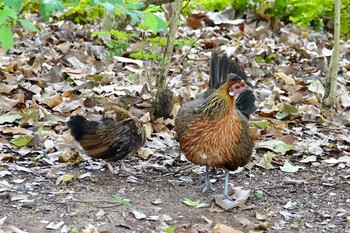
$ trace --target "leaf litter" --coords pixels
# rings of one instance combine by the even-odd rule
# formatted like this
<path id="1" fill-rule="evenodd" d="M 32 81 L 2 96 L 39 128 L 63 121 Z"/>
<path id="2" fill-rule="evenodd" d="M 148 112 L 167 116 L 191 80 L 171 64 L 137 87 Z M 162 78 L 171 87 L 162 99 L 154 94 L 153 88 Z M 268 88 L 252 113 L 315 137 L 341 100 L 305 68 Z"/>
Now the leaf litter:
<path id="1" fill-rule="evenodd" d="M 22 38 L 15 38 L 19 47 L 9 51 L 7 55 L 0 57 L 1 84 L 0 149 L 0 196 L 3 200 L 0 205 L 0 227 L 1 231 L 30 232 L 50 230 L 89 232 L 127 230 L 139 232 L 164 232 L 168 229 L 175 229 L 179 232 L 236 232 L 245 231 L 258 232 L 262 229 L 288 232 L 326 229 L 332 231 L 348 228 L 350 201 L 348 197 L 350 172 L 349 128 L 350 124 L 349 66 L 346 57 L 349 52 L 350 42 L 344 41 L 344 49 L 341 56 L 336 105 L 334 111 L 321 110 L 326 68 L 332 43 L 326 36 L 321 43 L 312 39 L 317 33 L 310 30 L 277 22 L 272 26 L 269 21 L 250 22 L 240 19 L 233 19 L 223 13 L 202 12 L 203 19 L 208 16 L 216 26 L 208 25 L 203 21 L 200 28 L 192 28 L 191 19 L 178 32 L 178 38 L 197 38 L 200 46 L 189 49 L 186 59 L 180 58 L 188 48 L 181 48 L 174 55 L 171 66 L 179 67 L 171 77 L 169 83 L 175 95 L 172 119 L 153 119 L 153 89 L 159 68 L 149 61 L 131 59 L 125 54 L 110 60 L 103 59 L 106 53 L 102 45 L 99 53 L 88 32 L 97 30 L 98 25 L 91 25 L 87 28 L 64 21 L 60 23 L 42 23 L 38 21 L 45 34 L 27 34 Z M 234 174 L 229 183 L 246 192 L 233 198 L 235 204 L 217 207 L 213 198 L 216 193 L 203 194 L 196 188 L 203 180 L 203 169 L 189 163 L 179 152 L 178 144 L 173 131 L 174 117 L 182 102 L 195 98 L 205 89 L 208 77 L 208 61 L 213 47 L 232 56 L 246 71 L 255 87 L 258 110 L 252 117 L 252 127 L 256 127 L 256 151 L 248 168 Z M 127 108 L 145 124 L 148 141 L 135 157 L 127 159 L 126 163 L 137 171 L 136 176 L 126 178 L 120 174 L 113 176 L 108 173 L 104 162 L 91 160 L 77 147 L 65 126 L 66 119 L 72 114 L 83 114 L 92 119 L 100 119 L 106 103 L 118 104 Z M 217 189 L 223 187 L 223 172 L 213 169 L 211 176 Z M 186 197 L 190 206 L 184 205 L 182 197 Z M 265 195 L 249 196 L 258 191 Z M 288 180 L 283 180 L 286 175 L 290 176 Z M 34 216 L 35 222 L 27 216 Z M 130 202 L 134 209 L 130 212 Z"/>

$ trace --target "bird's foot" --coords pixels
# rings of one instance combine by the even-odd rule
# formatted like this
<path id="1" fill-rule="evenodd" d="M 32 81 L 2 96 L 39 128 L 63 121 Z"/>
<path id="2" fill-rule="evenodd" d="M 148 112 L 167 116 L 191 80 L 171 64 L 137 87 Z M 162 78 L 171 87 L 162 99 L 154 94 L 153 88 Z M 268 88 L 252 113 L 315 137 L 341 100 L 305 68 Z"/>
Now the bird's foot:
<path id="1" fill-rule="evenodd" d="M 120 162 L 120 169 L 119 173 L 126 176 L 136 175 L 138 173 L 126 167 L 124 162 L 123 161 L 122 159 Z"/>
<path id="2" fill-rule="evenodd" d="M 221 194 L 220 197 L 222 200 L 234 201 L 233 197 L 232 199 L 228 194 Z"/>
<path id="3" fill-rule="evenodd" d="M 114 169 L 112 165 L 110 165 L 112 164 L 108 162 L 106 163 L 109 171 L 114 175 L 118 174 L 117 173 Z"/>
<path id="4" fill-rule="evenodd" d="M 215 191 L 215 190 L 212 185 L 210 181 L 209 183 L 207 182 L 206 181 L 202 187 L 203 187 L 202 193 L 206 193 L 210 191 L 211 192 Z"/>

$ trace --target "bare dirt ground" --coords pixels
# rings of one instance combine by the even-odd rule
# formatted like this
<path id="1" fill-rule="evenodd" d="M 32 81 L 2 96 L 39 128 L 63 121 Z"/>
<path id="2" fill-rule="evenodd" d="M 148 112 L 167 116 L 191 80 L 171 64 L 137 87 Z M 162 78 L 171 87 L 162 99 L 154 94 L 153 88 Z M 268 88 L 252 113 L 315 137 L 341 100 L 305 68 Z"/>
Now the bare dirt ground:
<path id="1" fill-rule="evenodd" d="M 7 217 L 4 225 L 10 225 L 18 228 L 26 232 L 63 232 L 68 229 L 72 232 L 86 228 L 90 223 L 101 232 L 123 232 L 161 232 L 168 226 L 175 226 L 179 232 L 210 232 L 216 223 L 221 223 L 225 225 L 244 232 L 350 232 L 349 224 L 350 208 L 349 185 L 350 169 L 344 170 L 322 165 L 318 167 L 307 166 L 304 170 L 294 174 L 287 175 L 278 169 L 265 171 L 260 168 L 245 169 L 239 173 L 231 175 L 230 182 L 252 192 L 244 208 L 236 208 L 230 211 L 224 211 L 216 206 L 213 201 L 213 193 L 202 194 L 198 186 L 203 182 L 203 175 L 192 175 L 190 171 L 198 168 L 185 162 L 179 162 L 174 166 L 170 166 L 165 170 L 150 169 L 139 172 L 131 177 L 111 174 L 107 169 L 88 171 L 83 166 L 67 165 L 46 168 L 60 171 L 78 176 L 90 172 L 90 176 L 56 185 L 55 180 L 47 178 L 42 175 L 13 170 L 11 176 L 6 176 L 2 179 L 14 184 L 24 179 L 23 185 L 18 184 L 15 190 L 0 193 L 0 212 L 2 217 Z M 219 170 L 212 172 L 211 177 L 218 181 L 213 184 L 217 193 L 222 192 L 223 182 L 223 173 Z M 209 205 L 205 208 L 195 208 L 182 203 L 183 196 L 193 200 L 200 200 Z M 129 200 L 129 205 L 122 205 L 113 198 L 114 194 Z M 13 200 L 19 194 L 31 196 L 24 202 Z M 126 163 L 128 167 L 132 168 L 139 162 L 135 159 Z M 47 227 L 50 223 L 59 225 L 58 229 L 50 231 Z M 147 215 L 142 217 L 132 214 L 136 211 Z M 262 196 L 253 195 L 258 191 L 262 191 Z M 288 207 L 289 200 L 293 202 L 292 206 Z M 188 230 L 188 226 L 193 226 L 193 231 Z M 40 171 L 44 171 L 46 167 L 40 167 Z"/>

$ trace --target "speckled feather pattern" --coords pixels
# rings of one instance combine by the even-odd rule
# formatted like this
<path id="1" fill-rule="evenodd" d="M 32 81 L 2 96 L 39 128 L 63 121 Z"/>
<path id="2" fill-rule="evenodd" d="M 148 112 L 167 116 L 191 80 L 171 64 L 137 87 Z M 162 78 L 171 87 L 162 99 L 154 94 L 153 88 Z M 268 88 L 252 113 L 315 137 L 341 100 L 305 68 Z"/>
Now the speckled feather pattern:
<path id="1" fill-rule="evenodd" d="M 228 73 L 243 74 L 246 81 L 246 77 L 243 71 L 238 71 L 237 66 L 234 66 L 229 62 L 227 57 L 219 58 L 216 53 L 213 53 L 211 63 L 211 72 L 210 76 L 209 89 L 205 92 L 196 100 L 184 104 L 179 111 L 175 120 L 175 130 L 178 136 L 181 150 L 190 161 L 198 165 L 204 165 L 231 170 L 235 170 L 239 167 L 245 166 L 249 161 L 253 151 L 254 143 L 252 138 L 248 132 L 249 125 L 247 116 L 251 111 L 255 98 L 252 92 L 241 93 L 249 96 L 249 101 L 247 105 L 242 107 L 244 111 L 246 107 L 250 109 L 243 114 L 237 109 L 235 100 L 229 95 L 228 90 L 231 84 L 225 81 Z"/>
<path id="2" fill-rule="evenodd" d="M 110 118 L 104 118 L 100 121 L 90 121 L 81 116 L 72 116 L 70 120 L 67 124 L 70 129 L 73 136 L 80 144 L 83 148 L 86 154 L 90 157 L 104 159 L 110 161 L 114 161 L 122 159 L 137 152 L 137 151 L 145 142 L 145 131 L 140 121 L 134 117 L 129 117 L 120 121 L 115 121 Z"/>
<path id="3" fill-rule="evenodd" d="M 231 108 L 231 110 L 224 115 L 216 119 L 211 120 L 209 116 L 204 116 L 197 113 L 199 107 L 195 104 L 203 101 L 198 99 L 197 101 L 188 105 L 183 107 L 178 114 L 175 123 L 175 130 L 178 134 L 181 150 L 190 161 L 198 165 L 207 165 L 211 167 L 223 168 L 230 170 L 235 170 L 239 167 L 246 165 L 248 163 L 251 156 L 254 145 L 252 138 L 248 133 L 248 124 L 247 119 L 243 115 Z"/>

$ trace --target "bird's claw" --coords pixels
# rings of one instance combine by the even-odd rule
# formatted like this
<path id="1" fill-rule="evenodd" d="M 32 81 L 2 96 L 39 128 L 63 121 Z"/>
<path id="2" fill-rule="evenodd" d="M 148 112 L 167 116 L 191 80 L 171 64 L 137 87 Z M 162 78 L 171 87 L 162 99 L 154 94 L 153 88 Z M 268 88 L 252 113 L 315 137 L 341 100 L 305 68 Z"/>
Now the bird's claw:
<path id="1" fill-rule="evenodd" d="M 212 192 L 215 191 L 215 190 L 210 182 L 208 183 L 206 182 L 203 186 L 205 187 L 203 188 L 202 193 L 206 193 L 210 191 Z"/>
<path id="2" fill-rule="evenodd" d="M 233 197 L 232 199 L 228 194 L 221 194 L 220 197 L 222 200 L 234 201 Z"/>

